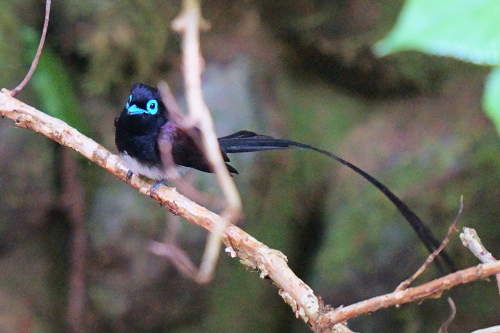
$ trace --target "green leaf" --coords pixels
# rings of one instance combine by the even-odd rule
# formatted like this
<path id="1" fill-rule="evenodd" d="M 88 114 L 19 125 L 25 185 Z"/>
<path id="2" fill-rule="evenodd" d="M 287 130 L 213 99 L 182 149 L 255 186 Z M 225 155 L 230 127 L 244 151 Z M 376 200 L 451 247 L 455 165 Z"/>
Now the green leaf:
<path id="1" fill-rule="evenodd" d="M 70 77 L 66 70 L 64 65 L 60 58 L 50 48 L 46 43 L 45 45 L 37 67 L 29 83 L 32 87 L 43 110 L 52 116 L 64 121 L 84 134 L 88 134 L 89 127 L 81 111 L 80 106 L 75 95 Z M 27 46 L 26 57 L 31 62 L 36 52 L 40 38 L 39 34 L 32 29 L 27 27 L 22 30 L 22 35 Z"/>
<path id="2" fill-rule="evenodd" d="M 461 60 L 483 65 L 500 65 L 500 38 L 498 18 L 500 13 L 500 0 L 407 0 L 393 29 L 384 39 L 376 44 L 374 48 L 375 53 L 380 56 L 403 50 L 416 50 L 435 55 L 450 56 Z"/>
<path id="3" fill-rule="evenodd" d="M 489 75 L 486 81 L 484 94 L 483 97 L 483 108 L 487 114 L 496 126 L 498 132 L 500 133 L 500 67 L 495 67 Z"/>

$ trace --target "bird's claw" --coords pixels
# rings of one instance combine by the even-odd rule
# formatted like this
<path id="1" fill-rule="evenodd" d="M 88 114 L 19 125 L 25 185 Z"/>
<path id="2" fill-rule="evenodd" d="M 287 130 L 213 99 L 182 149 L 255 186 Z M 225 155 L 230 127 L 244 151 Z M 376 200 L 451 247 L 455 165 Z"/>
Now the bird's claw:
<path id="1" fill-rule="evenodd" d="M 167 179 L 163 179 L 157 182 L 151 187 L 149 191 L 149 194 L 152 198 L 153 195 L 158 189 L 161 185 L 167 185 Z"/>

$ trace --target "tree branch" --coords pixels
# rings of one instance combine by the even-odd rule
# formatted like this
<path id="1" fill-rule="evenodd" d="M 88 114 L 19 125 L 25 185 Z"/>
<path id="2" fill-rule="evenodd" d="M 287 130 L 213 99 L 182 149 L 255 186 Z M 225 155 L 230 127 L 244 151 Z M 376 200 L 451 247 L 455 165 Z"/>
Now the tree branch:
<path id="1" fill-rule="evenodd" d="M 280 290 L 280 294 L 287 303 L 291 305 L 296 315 L 307 323 L 316 331 L 316 320 L 323 310 L 318 299 L 314 294 L 312 289 L 299 279 L 287 265 L 287 258 L 279 251 L 271 249 L 236 226 L 231 224 L 226 227 L 222 236 L 222 240 L 228 247 L 227 251 L 233 256 L 238 256 L 243 265 L 258 271 L 261 278 L 269 277 Z M 93 140 L 85 136 L 59 119 L 54 118 L 12 97 L 9 90 L 3 89 L 0 93 L 0 116 L 12 119 L 18 127 L 23 127 L 42 134 L 55 141 L 76 151 L 138 190 L 144 195 L 148 195 L 153 182 L 145 180 L 135 175 L 127 180 L 127 169 L 118 157 Z M 212 212 L 181 195 L 173 188 L 162 186 L 153 194 L 153 198 L 158 201 L 173 214 L 181 216 L 190 222 L 210 231 L 214 231 L 224 223 L 222 217 Z M 345 325 L 341 324 L 323 330 L 320 332 L 351 332 Z"/>
<path id="2" fill-rule="evenodd" d="M 260 272 L 260 278 L 268 277 L 279 289 L 279 293 L 292 308 L 296 315 L 310 325 L 314 332 L 351 332 L 345 325 L 339 323 L 362 314 L 391 306 L 431 297 L 440 297 L 443 292 L 455 286 L 500 273 L 500 261 L 480 265 L 456 272 L 417 287 L 397 291 L 334 310 L 325 309 L 310 287 L 297 277 L 287 265 L 287 258 L 279 251 L 271 249 L 236 226 L 229 224 L 223 233 L 222 241 L 229 247 L 225 250 L 235 257 L 239 257 L 242 264 Z M 124 181 L 147 196 L 153 183 L 134 175 L 127 181 L 127 169 L 119 158 L 91 139 L 86 137 L 67 124 L 13 98 L 8 90 L 4 89 L 0 92 L 0 116 L 12 119 L 18 127 L 23 127 L 42 134 L 63 145 L 71 148 Z M 193 223 L 212 232 L 225 222 L 221 217 L 181 195 L 174 188 L 160 187 L 152 196 L 172 213 L 183 217 Z"/>
<path id="3" fill-rule="evenodd" d="M 466 246 L 480 261 L 484 263 L 488 263 L 495 262 L 497 259 L 493 257 L 493 255 L 486 249 L 474 228 L 463 227 L 463 231 L 460 235 L 460 238 L 464 246 Z M 497 284 L 499 292 L 500 294 L 500 274 L 496 274 Z"/>
<path id="4" fill-rule="evenodd" d="M 482 279 L 500 272 L 500 261 L 496 261 L 488 264 L 482 264 L 450 274 L 416 287 L 396 291 L 385 295 L 379 296 L 348 306 L 321 315 L 318 319 L 318 323 L 320 327 L 330 327 L 335 324 L 344 321 L 362 314 L 373 312 L 377 310 L 391 306 L 403 304 L 426 298 L 439 298 L 443 292 L 457 285 L 467 283 L 478 279 Z"/>

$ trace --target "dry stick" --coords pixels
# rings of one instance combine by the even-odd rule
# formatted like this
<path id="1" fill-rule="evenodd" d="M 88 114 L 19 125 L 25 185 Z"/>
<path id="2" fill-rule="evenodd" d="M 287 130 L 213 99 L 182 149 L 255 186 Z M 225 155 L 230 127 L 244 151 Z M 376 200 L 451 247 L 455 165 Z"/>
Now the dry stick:
<path id="1" fill-rule="evenodd" d="M 456 311 L 456 306 L 452 298 L 450 297 L 447 298 L 451 311 L 449 316 L 446 320 L 441 326 L 438 332 L 439 333 L 447 333 L 449 325 L 452 323 L 456 315 L 457 309 Z"/>
<path id="2" fill-rule="evenodd" d="M 188 254 L 179 247 L 174 243 L 170 242 L 160 242 L 152 241 L 149 245 L 149 250 L 154 254 L 168 258 L 181 273 L 190 278 L 194 279 L 197 274 L 197 269 L 189 258 Z"/>
<path id="3" fill-rule="evenodd" d="M 28 72 L 22 82 L 10 92 L 12 96 L 16 96 L 19 91 L 21 91 L 31 78 L 36 68 L 43 48 L 48 27 L 49 19 L 50 14 L 51 0 L 46 0 L 46 9 L 45 13 L 44 24 L 41 37 L 37 51 L 30 68 Z"/>
<path id="4" fill-rule="evenodd" d="M 286 263 L 286 258 L 281 252 L 271 249 L 234 225 L 230 225 L 223 231 L 222 240 L 229 248 L 229 252 L 238 256 L 242 264 L 259 271 L 261 277 L 268 277 L 280 290 L 285 301 L 293 307 L 297 315 L 305 322 L 312 326 L 313 331 L 325 333 L 332 332 L 351 332 L 342 324 L 321 329 L 317 328 L 316 320 L 323 310 L 312 289 L 296 276 Z M 52 117 L 12 97 L 9 90 L 2 89 L 0 93 L 0 116 L 12 119 L 18 127 L 23 127 L 42 134 L 55 141 L 74 150 L 138 190 L 144 195 L 148 195 L 153 182 L 145 180 L 135 175 L 127 179 L 128 168 L 124 166 L 120 158 L 107 150 L 102 146 L 79 132 L 62 121 Z M 190 222 L 212 232 L 224 223 L 221 217 L 181 195 L 174 188 L 166 187 L 161 187 L 154 193 L 153 198 L 158 201 L 173 214 L 181 216 Z"/>
<path id="5" fill-rule="evenodd" d="M 460 201 L 460 205 L 459 210 L 456 217 L 454 221 L 450 226 L 448 230 L 447 234 L 445 238 L 439 247 L 431 254 L 428 257 L 422 266 L 409 278 L 401 283 L 396 289 L 396 291 L 406 289 L 418 276 L 422 274 L 425 270 L 433 261 L 445 247 L 449 242 L 453 233 L 458 232 L 457 225 L 460 216 L 463 210 L 463 196 L 461 196 Z"/>
<path id="6" fill-rule="evenodd" d="M 151 241 L 148 247 L 151 252 L 159 256 L 166 257 L 173 264 L 176 269 L 187 277 L 194 280 L 196 278 L 197 270 L 195 266 L 189 258 L 186 252 L 181 249 L 177 244 L 177 237 L 182 227 L 182 222 L 180 216 L 176 215 L 168 214 L 166 224 L 166 229 L 164 233 L 164 237 L 163 242 Z"/>
<path id="7" fill-rule="evenodd" d="M 319 327 L 331 327 L 331 325 L 353 318 L 362 314 L 373 312 L 382 308 L 386 308 L 390 306 L 399 305 L 426 298 L 435 298 L 440 297 L 443 292 L 457 285 L 467 283 L 478 279 L 482 279 L 500 272 L 500 261 L 495 261 L 494 263 L 482 264 L 450 274 L 438 279 L 431 281 L 420 286 L 397 291 L 385 295 L 379 296 L 354 304 L 331 311 L 322 315 L 318 319 L 318 323 Z"/>
<path id="8" fill-rule="evenodd" d="M 485 248 L 480 239 L 477 233 L 474 229 L 465 227 L 464 226 L 463 231 L 460 235 L 460 239 L 462 240 L 463 245 L 467 247 L 481 262 L 485 263 L 489 263 L 497 261 L 489 251 Z M 500 294 L 500 274 L 496 275 L 497 284 Z"/>
<path id="9" fill-rule="evenodd" d="M 217 230 L 209 235 L 205 251 L 203 256 L 197 281 L 201 283 L 205 283 L 211 280 L 220 251 L 221 241 L 220 237 L 227 225 L 241 214 L 241 198 L 223 160 L 210 113 L 202 95 L 201 84 L 202 65 L 203 61 L 199 45 L 199 39 L 200 29 L 206 26 L 201 16 L 200 2 L 196 0 L 184 0 L 182 12 L 172 23 L 173 29 L 184 35 L 182 41 L 184 73 L 187 100 L 189 111 L 189 120 L 200 129 L 204 148 L 207 158 L 213 169 L 228 205 L 222 214 L 224 222 Z"/>

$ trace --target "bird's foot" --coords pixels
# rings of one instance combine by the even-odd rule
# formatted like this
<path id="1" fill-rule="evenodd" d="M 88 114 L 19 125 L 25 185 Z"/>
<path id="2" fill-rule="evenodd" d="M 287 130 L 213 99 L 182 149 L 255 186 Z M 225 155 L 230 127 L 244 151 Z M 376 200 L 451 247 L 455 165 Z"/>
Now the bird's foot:
<path id="1" fill-rule="evenodd" d="M 166 178 L 157 182 L 153 185 L 149 191 L 149 195 L 152 196 L 154 196 L 153 195 L 161 185 L 167 185 L 167 180 Z"/>

